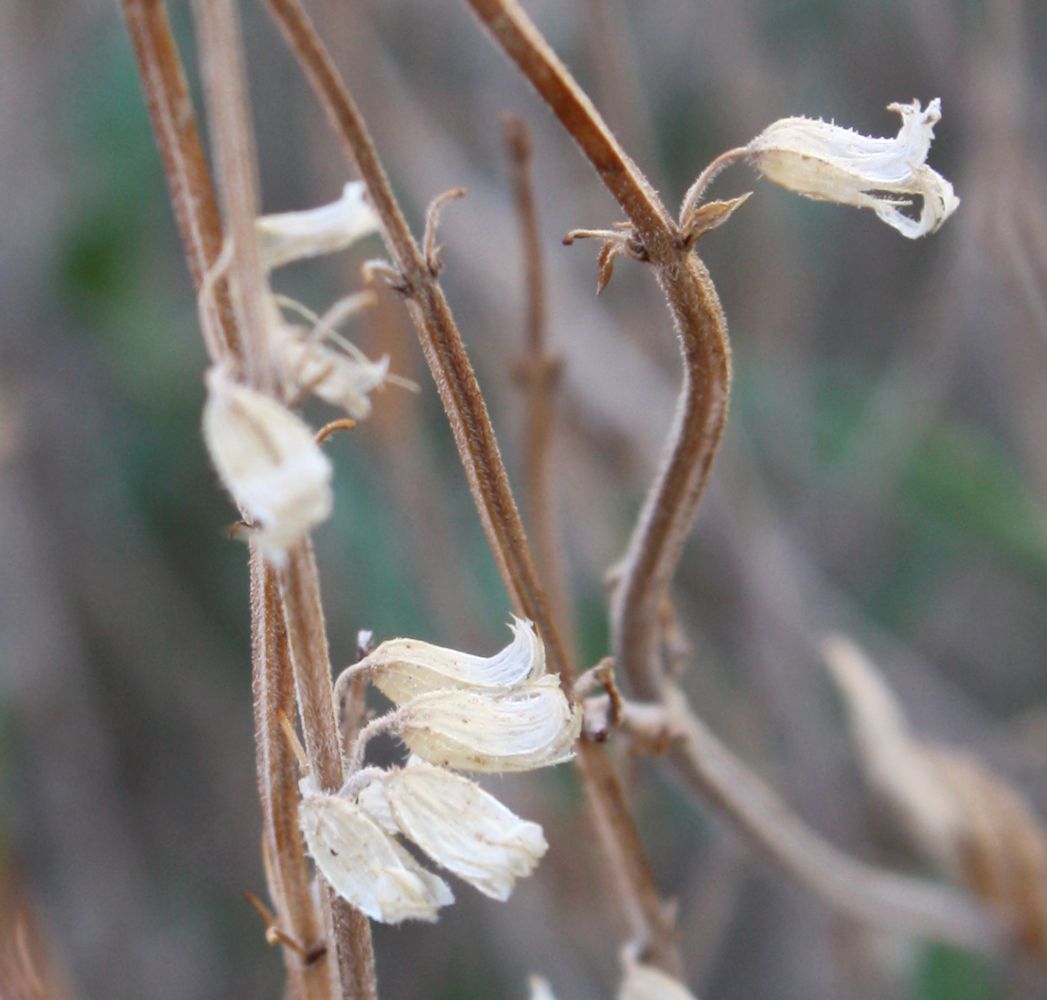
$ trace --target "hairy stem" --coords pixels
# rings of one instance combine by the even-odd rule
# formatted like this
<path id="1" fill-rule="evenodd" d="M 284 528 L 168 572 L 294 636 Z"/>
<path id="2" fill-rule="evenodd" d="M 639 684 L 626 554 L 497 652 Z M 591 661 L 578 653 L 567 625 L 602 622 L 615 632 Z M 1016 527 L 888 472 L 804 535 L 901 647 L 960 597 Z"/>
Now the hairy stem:
<path id="1" fill-rule="evenodd" d="M 483 397 L 462 340 L 436 276 L 408 229 L 364 122 L 315 29 L 296 0 L 266 0 L 269 7 L 305 71 L 356 169 L 367 185 L 372 203 L 380 218 L 387 247 L 400 272 L 407 307 L 418 332 L 423 351 L 448 418 L 484 530 L 516 611 L 534 621 L 545 643 L 549 666 L 569 685 L 574 673 L 534 564 Z M 660 901 L 619 783 L 603 750 L 583 741 L 578 748 L 578 762 L 610 873 L 620 897 L 631 934 L 650 950 L 653 961 L 674 972 L 680 965 L 671 923 Z"/>
<path id="2" fill-rule="evenodd" d="M 222 231 L 217 202 L 184 73 L 163 0 L 123 0 L 123 11 L 133 47 L 153 130 L 162 159 L 170 197 L 194 287 L 199 293 L 205 276 L 218 258 L 222 244 Z M 205 339 L 212 361 L 240 354 L 241 346 L 225 280 L 220 280 L 215 287 L 213 325 L 204 329 Z"/>
<path id="3" fill-rule="evenodd" d="M 310 877 L 298 820 L 298 771 L 294 755 L 283 734 L 280 723 L 281 714 L 291 719 L 295 711 L 293 669 L 275 573 L 254 549 L 251 558 L 252 656 L 254 667 L 253 689 L 259 790 L 263 816 L 263 833 L 271 898 L 276 902 L 279 928 L 310 954 L 322 939 L 322 930 L 313 899 Z M 285 947 L 283 951 L 290 995 L 305 1000 L 323 1000 L 331 995 L 330 975 L 325 961 L 306 962 L 292 949 Z"/>
<path id="4" fill-rule="evenodd" d="M 585 95 L 515 0 L 466 0 L 478 18 L 554 112 L 624 210 L 655 269 L 675 323 L 684 363 L 684 383 L 663 459 L 628 547 L 612 609 L 614 656 L 639 698 L 663 703 L 651 708 L 663 712 L 668 705 L 686 736 L 684 749 L 673 752 L 673 763 L 692 787 L 718 805 L 740 830 L 777 859 L 783 868 L 831 905 L 863 919 L 898 923 L 915 931 L 966 941 L 987 929 L 984 914 L 969 900 L 860 865 L 825 843 L 781 803 L 777 796 L 704 728 L 664 672 L 659 621 L 668 597 L 668 589 L 697 512 L 726 421 L 730 379 L 730 357 L 723 312 L 707 269 L 690 250 L 647 181 L 628 158 Z M 703 189 L 721 167 L 745 154 L 733 149 L 714 162 L 689 192 L 684 215 L 692 214 Z M 864 890 L 855 902 L 845 889 L 853 875 Z M 947 905 L 957 904 L 955 921 Z"/>
<path id="5" fill-rule="evenodd" d="M 317 945 L 321 929 L 298 827 L 297 771 L 279 723 L 280 712 L 294 714 L 292 667 L 275 579 L 257 552 L 251 552 L 252 667 L 255 708 L 256 763 L 263 822 L 263 838 L 269 893 L 280 929 L 310 954 Z M 220 253 L 223 239 L 216 199 L 182 65 L 162 0 L 124 0 L 124 11 L 192 280 L 199 294 Z M 204 308 L 204 338 L 212 360 L 243 364 L 243 344 L 230 301 L 225 278 L 215 281 L 214 295 Z M 286 946 L 281 949 L 288 977 L 288 996 L 305 1000 L 324 1000 L 333 996 L 329 965 L 323 958 L 306 963 L 299 952 Z"/>
<path id="6" fill-rule="evenodd" d="M 255 228 L 258 209 L 256 166 L 238 18 L 231 0 L 197 0 L 194 11 L 198 26 L 205 93 L 218 166 L 219 183 L 233 245 L 230 273 L 234 307 L 243 333 L 245 375 L 262 390 L 275 391 L 277 382 L 267 338 L 271 309 Z M 317 570 L 310 541 L 302 540 L 288 554 L 287 565 L 276 572 L 307 757 L 311 773 L 324 791 L 335 792 L 343 781 L 329 658 Z M 321 897 L 325 926 L 330 932 L 342 995 L 357 998 L 376 997 L 370 925 L 364 916 L 348 907 L 329 888 Z"/>
<path id="7" fill-rule="evenodd" d="M 662 671 L 659 644 L 659 616 L 706 484 L 726 420 L 730 380 L 730 358 L 724 317 L 714 286 L 704 265 L 686 248 L 673 221 L 646 178 L 624 152 L 592 104 L 515 0 L 467 0 L 474 13 L 558 117 L 628 216 L 646 256 L 653 263 L 677 328 L 684 365 L 684 383 L 669 440 L 669 445 L 626 552 L 612 610 L 613 647 L 616 660 L 638 698 L 654 699 L 661 685 Z"/>

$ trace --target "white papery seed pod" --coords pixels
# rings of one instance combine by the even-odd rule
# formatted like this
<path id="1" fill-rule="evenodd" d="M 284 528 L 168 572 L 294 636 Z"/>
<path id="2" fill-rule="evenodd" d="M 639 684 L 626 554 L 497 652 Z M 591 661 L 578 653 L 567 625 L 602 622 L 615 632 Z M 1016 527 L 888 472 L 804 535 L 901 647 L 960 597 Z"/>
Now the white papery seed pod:
<path id="1" fill-rule="evenodd" d="M 359 805 L 387 828 L 390 823 L 438 864 L 488 896 L 503 901 L 511 895 L 517 878 L 529 876 L 548 847 L 540 825 L 520 818 L 474 782 L 412 756 L 406 767 L 384 772 L 359 793 Z"/>
<path id="2" fill-rule="evenodd" d="M 255 221 L 264 267 L 271 270 L 297 260 L 333 253 L 346 248 L 360 239 L 379 230 L 379 221 L 377 215 L 367 199 L 365 183 L 358 181 L 346 183 L 340 198 L 334 202 L 313 209 L 262 216 Z"/>
<path id="3" fill-rule="evenodd" d="M 505 692 L 545 674 L 546 669 L 544 647 L 531 622 L 514 617 L 509 626 L 513 634 L 512 642 L 496 654 L 486 658 L 407 638 L 392 639 L 382 643 L 355 668 L 367 671 L 373 683 L 394 703 L 403 704 L 420 695 L 441 689 L 458 688 L 494 693 Z"/>
<path id="4" fill-rule="evenodd" d="M 486 772 L 522 771 L 558 764 L 573 757 L 573 746 L 580 733 L 581 712 L 574 709 L 561 689 L 557 675 L 546 675 L 503 694 L 486 694 L 471 690 L 434 690 L 410 701 L 398 711 L 398 734 L 411 751 L 433 764 L 469 771 Z"/>
<path id="5" fill-rule="evenodd" d="M 940 118 L 940 99 L 935 98 L 924 110 L 915 99 L 911 104 L 893 103 L 887 107 L 902 117 L 901 129 L 895 138 L 874 138 L 824 121 L 795 117 L 777 120 L 745 147 L 756 166 L 768 180 L 805 196 L 873 210 L 879 218 L 910 239 L 935 232 L 960 204 L 949 182 L 925 164 L 933 136 L 933 128 Z M 894 195 L 915 195 L 923 198 L 919 219 L 910 217 L 898 209 L 912 205 L 911 199 Z"/>
<path id="6" fill-rule="evenodd" d="M 371 415 L 372 404 L 368 394 L 381 387 L 388 377 L 390 360 L 387 355 L 373 361 L 363 356 L 350 356 L 309 339 L 304 333 L 294 328 L 285 327 L 280 346 L 283 371 L 293 374 L 298 385 L 310 387 L 310 391 L 330 405 L 342 410 L 352 419 L 363 420 Z"/>
<path id="7" fill-rule="evenodd" d="M 310 427 L 274 399 L 234 381 L 220 368 L 215 366 L 207 372 L 208 395 L 203 414 L 203 434 L 210 456 L 223 484 L 252 523 L 255 537 L 267 559 L 278 566 L 286 560 L 286 550 L 330 515 L 333 505 L 331 489 L 332 465 L 316 443 Z"/>
<path id="8" fill-rule="evenodd" d="M 535 975 L 531 975 L 528 980 L 529 994 L 529 1000 L 557 1000 L 548 981 L 543 977 Z"/>
<path id="9" fill-rule="evenodd" d="M 300 824 L 309 851 L 321 873 L 340 896 L 371 919 L 394 925 L 408 919 L 435 921 L 439 908 L 455 901 L 450 888 L 443 880 L 420 865 L 358 805 L 346 797 L 320 793 L 311 779 L 303 779 Z"/>

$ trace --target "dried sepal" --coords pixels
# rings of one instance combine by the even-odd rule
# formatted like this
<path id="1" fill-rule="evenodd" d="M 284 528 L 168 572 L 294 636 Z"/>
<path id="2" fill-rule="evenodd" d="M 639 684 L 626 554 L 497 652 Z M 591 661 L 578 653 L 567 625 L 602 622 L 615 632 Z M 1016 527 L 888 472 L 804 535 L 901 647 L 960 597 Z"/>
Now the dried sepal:
<path id="1" fill-rule="evenodd" d="M 652 966 L 641 962 L 627 954 L 623 959 L 623 978 L 616 1000 L 695 1000 L 694 995 L 675 978 Z"/>
<path id="2" fill-rule="evenodd" d="M 346 184 L 340 199 L 314 209 L 261 216 L 255 221 L 263 263 L 269 269 L 274 269 L 297 260 L 336 252 L 379 230 L 379 219 L 367 198 L 366 185 L 358 180 Z"/>
<path id="3" fill-rule="evenodd" d="M 376 687 L 395 703 L 402 704 L 422 694 L 446 688 L 472 689 L 491 692 L 504 692 L 544 674 L 546 669 L 544 647 L 531 622 L 514 617 L 509 626 L 513 634 L 512 642 L 495 654 L 486 658 L 412 639 L 396 638 L 382 643 L 353 669 L 368 672 Z"/>
<path id="4" fill-rule="evenodd" d="M 224 485 L 250 521 L 253 533 L 267 559 L 278 565 L 284 561 L 287 549 L 330 515 L 333 504 L 331 489 L 332 466 L 315 441 L 312 431 L 307 424 L 274 399 L 232 380 L 221 367 L 213 367 L 207 374 L 208 395 L 203 414 L 203 434 L 211 459 Z"/>
<path id="5" fill-rule="evenodd" d="M 520 818 L 471 780 L 412 756 L 407 767 L 384 772 L 360 792 L 358 803 L 384 825 L 394 824 L 396 830 L 415 843 L 432 860 L 488 896 L 500 900 L 508 899 L 518 878 L 529 875 L 548 848 L 540 825 Z"/>
<path id="6" fill-rule="evenodd" d="M 607 286 L 613 276 L 615 260 L 620 254 L 624 253 L 624 247 L 621 240 L 609 240 L 602 244 L 597 258 L 598 270 L 598 278 L 596 290 L 596 295 L 599 296 Z"/>
<path id="7" fill-rule="evenodd" d="M 748 192 L 733 199 L 706 202 L 695 208 L 683 225 L 682 234 L 686 244 L 690 246 L 703 236 L 727 222 L 738 208 L 742 206 L 751 196 L 752 192 Z"/>
<path id="8" fill-rule="evenodd" d="M 546 675 L 501 695 L 482 694 L 471 690 L 434 690 L 410 701 L 399 710 L 397 728 L 400 737 L 413 753 L 434 764 L 468 771 L 487 772 L 523 771 L 557 764 L 572 758 L 574 744 L 580 733 L 581 713 L 570 704 L 555 675 Z"/>
<path id="9" fill-rule="evenodd" d="M 435 921 L 439 908 L 455 901 L 452 892 L 444 881 L 421 866 L 357 804 L 346 797 L 321 793 L 308 778 L 301 783 L 303 794 L 299 812 L 300 824 L 309 852 L 323 876 L 340 896 L 371 919 L 394 925 L 408 919 Z"/>
<path id="10" fill-rule="evenodd" d="M 767 179 L 807 197 L 866 208 L 908 238 L 916 238 L 936 231 L 960 204 L 950 183 L 925 163 L 933 135 L 933 128 L 940 118 L 940 99 L 935 98 L 924 110 L 916 99 L 910 104 L 893 103 L 887 107 L 901 116 L 902 125 L 896 138 L 874 138 L 825 121 L 794 117 L 777 120 L 745 147 L 752 161 Z M 921 197 L 922 205 L 918 219 L 899 210 L 913 204 L 907 196 Z"/>
<path id="11" fill-rule="evenodd" d="M 1011 786 L 969 755 L 912 737 L 899 704 L 869 660 L 854 644 L 837 636 L 822 646 L 827 664 L 846 704 L 851 728 L 868 782 L 894 809 L 919 849 L 955 881 L 968 887 L 1006 917 L 1020 942 L 1040 954 L 1047 953 L 1047 839 L 1040 821 Z"/>

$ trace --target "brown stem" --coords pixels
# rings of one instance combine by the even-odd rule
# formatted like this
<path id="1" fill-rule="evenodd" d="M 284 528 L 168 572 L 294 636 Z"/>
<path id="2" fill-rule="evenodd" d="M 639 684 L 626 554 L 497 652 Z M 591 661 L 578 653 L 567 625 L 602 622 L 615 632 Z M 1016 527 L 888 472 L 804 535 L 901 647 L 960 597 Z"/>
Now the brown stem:
<path id="1" fill-rule="evenodd" d="M 503 121 L 504 138 L 520 232 L 526 291 L 525 351 L 514 372 L 525 394 L 523 474 L 524 507 L 527 512 L 539 568 L 548 590 L 555 618 L 571 649 L 573 625 L 562 553 L 554 512 L 552 481 L 553 435 L 556 413 L 556 399 L 562 365 L 561 358 L 547 352 L 547 315 L 543 260 L 531 172 L 532 145 L 529 131 L 521 118 L 508 114 Z"/>
<path id="2" fill-rule="evenodd" d="M 123 0 L 124 15 L 132 43 L 156 141 L 161 155 L 170 196 L 194 286 L 199 293 L 205 276 L 217 259 L 222 247 L 222 234 L 216 199 L 182 66 L 163 0 Z M 225 281 L 220 279 L 215 288 L 216 326 L 221 336 L 216 341 L 204 330 L 212 361 L 240 353 L 240 343 Z"/>
<path id="3" fill-rule="evenodd" d="M 197 0 L 194 11 L 198 29 L 204 84 L 220 184 L 233 250 L 230 266 L 234 306 L 244 337 L 244 368 L 247 379 L 262 390 L 275 391 L 277 380 L 267 339 L 271 310 L 267 281 L 261 263 L 255 225 L 258 216 L 256 166 L 239 22 L 232 0 Z M 342 766 L 332 694 L 331 674 L 316 565 L 309 540 L 301 541 L 288 554 L 287 565 L 276 572 L 307 757 L 311 772 L 323 791 L 335 792 L 342 784 Z M 341 994 L 356 998 L 376 997 L 373 955 L 369 923 L 363 915 L 351 909 L 329 889 L 321 897 L 324 920 L 336 958 Z"/>
<path id="4" fill-rule="evenodd" d="M 856 919 L 905 933 L 923 935 L 986 952 L 998 951 L 1003 941 L 1003 925 L 972 899 L 952 889 L 877 869 L 845 855 L 813 831 L 766 785 L 741 762 L 692 714 L 682 693 L 669 685 L 664 692 L 664 708 L 626 707 L 622 727 L 641 733 L 648 740 L 669 741 L 668 753 L 684 783 L 703 800 L 713 802 L 774 862 L 832 907 Z"/>
<path id="5" fill-rule="evenodd" d="M 343 144 L 349 157 L 368 186 L 369 195 L 381 221 L 385 242 L 399 269 L 408 308 L 450 424 L 484 530 L 516 611 L 534 621 L 543 638 L 550 667 L 568 686 L 573 678 L 572 666 L 552 616 L 534 564 L 482 394 L 443 292 L 406 224 L 364 122 L 317 33 L 297 0 L 267 0 L 268 6 L 305 71 Z M 593 809 L 598 835 L 624 906 L 632 935 L 649 948 L 654 962 L 676 973 L 680 967 L 670 921 L 662 906 L 619 785 L 605 753 L 585 741 L 578 746 L 578 763 Z"/>
<path id="6" fill-rule="evenodd" d="M 251 578 L 253 689 L 259 789 L 271 898 L 275 901 L 277 912 L 276 924 L 309 951 L 322 940 L 322 931 L 311 889 L 311 882 L 298 822 L 298 770 L 293 753 L 281 731 L 280 716 L 289 717 L 295 712 L 293 668 L 275 574 L 256 550 L 251 551 Z M 330 977 L 325 962 L 303 963 L 301 956 L 287 947 L 282 949 L 290 996 L 309 1000 L 322 1000 L 330 996 Z"/>
<path id="7" fill-rule="evenodd" d="M 723 312 L 707 269 L 689 249 L 650 186 L 622 150 L 589 101 L 515 0 L 467 0 L 477 17 L 549 105 L 625 211 L 655 268 L 679 335 L 684 364 L 684 383 L 662 465 L 646 500 L 626 554 L 611 614 L 615 657 L 640 697 L 669 704 L 687 735 L 685 748 L 673 751 L 674 764 L 696 790 L 719 805 L 742 831 L 776 858 L 786 870 L 834 906 L 868 920 L 879 920 L 881 911 L 891 910 L 905 927 L 959 941 L 992 931 L 982 913 L 961 897 L 920 885 L 917 892 L 908 880 L 867 868 L 838 852 L 807 828 L 763 783 L 706 731 L 673 684 L 665 683 L 659 621 L 673 575 L 694 520 L 726 421 L 730 376 L 730 357 Z M 703 189 L 719 169 L 744 153 L 733 149 L 714 162 L 689 192 L 684 215 L 692 214 Z M 852 877 L 863 887 L 855 900 L 846 891 Z M 945 903 L 954 901 L 959 909 L 950 912 Z"/>
<path id="8" fill-rule="evenodd" d="M 316 942 L 320 936 L 320 921 L 315 906 L 297 820 L 297 771 L 278 723 L 280 712 L 293 712 L 292 674 L 282 612 L 278 604 L 273 576 L 256 552 L 251 554 L 252 662 L 256 728 L 256 761 L 262 811 L 268 887 L 280 923 L 299 942 Z M 181 62 L 162 0 L 124 0 L 124 11 L 193 282 L 198 294 L 220 253 L 223 240 L 217 204 Z M 212 361 L 230 360 L 242 364 L 242 343 L 224 278 L 215 282 L 214 309 L 205 309 L 204 335 Z M 289 996 L 306 1000 L 331 998 L 331 980 L 326 961 L 303 964 L 299 955 L 285 947 L 282 951 L 288 976 Z"/>
<path id="9" fill-rule="evenodd" d="M 625 153 L 592 104 L 515 0 L 467 0 L 474 13 L 554 112 L 629 217 L 647 258 L 653 263 L 677 327 L 684 364 L 684 383 L 670 436 L 670 446 L 640 516 L 626 553 L 611 615 L 615 657 L 637 696 L 650 700 L 656 696 L 662 680 L 657 620 L 704 490 L 726 419 L 730 379 L 730 360 L 724 316 L 713 284 L 704 265 L 686 248 L 673 221 L 649 183 Z"/>

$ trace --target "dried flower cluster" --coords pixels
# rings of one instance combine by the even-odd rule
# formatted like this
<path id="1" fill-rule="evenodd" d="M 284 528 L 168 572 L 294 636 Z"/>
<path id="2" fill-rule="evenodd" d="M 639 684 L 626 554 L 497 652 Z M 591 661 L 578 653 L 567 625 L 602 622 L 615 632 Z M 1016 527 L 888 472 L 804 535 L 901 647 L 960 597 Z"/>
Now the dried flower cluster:
<path id="1" fill-rule="evenodd" d="M 365 292 L 340 301 L 323 318 L 270 292 L 266 304 L 270 319 L 264 340 L 272 348 L 274 368 L 280 378 L 284 402 L 250 388 L 224 367 L 216 366 L 207 373 L 208 395 L 203 417 L 204 438 L 221 481 L 243 513 L 265 557 L 275 565 L 283 564 L 288 548 L 329 517 L 333 506 L 331 490 L 332 468 L 306 422 L 292 412 L 292 407 L 310 392 L 355 420 L 365 419 L 372 409 L 368 394 L 387 381 L 399 381 L 388 375 L 388 356 L 372 362 L 335 331 L 338 323 L 371 301 Z M 336 202 L 312 210 L 265 216 L 255 221 L 263 263 L 267 272 L 291 262 L 342 250 L 377 229 L 377 219 L 360 182 L 350 182 Z M 311 331 L 286 322 L 281 307 L 289 305 L 313 322 Z"/>
<path id="2" fill-rule="evenodd" d="M 309 776 L 302 783 L 301 824 L 309 851 L 321 872 L 340 895 L 372 919 L 392 924 L 408 919 L 434 920 L 440 907 L 453 903 L 452 891 L 442 879 L 420 866 L 397 841 L 405 837 L 441 867 L 493 898 L 507 900 L 518 878 L 528 875 L 548 848 L 540 826 L 518 817 L 475 783 L 455 771 L 509 772 L 545 767 L 569 759 L 580 730 L 580 714 L 565 696 L 555 675 L 546 674 L 544 647 L 530 622 L 514 619 L 512 643 L 495 655 L 484 658 L 409 639 L 389 640 L 347 671 L 343 678 L 364 674 L 398 707 L 370 723 L 361 733 L 352 764 L 360 764 L 367 741 L 378 732 L 393 732 L 412 752 L 405 766 L 385 770 L 373 767 L 354 770 L 338 795 L 322 794 Z"/>

